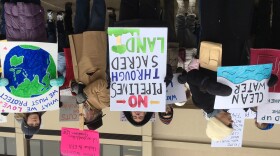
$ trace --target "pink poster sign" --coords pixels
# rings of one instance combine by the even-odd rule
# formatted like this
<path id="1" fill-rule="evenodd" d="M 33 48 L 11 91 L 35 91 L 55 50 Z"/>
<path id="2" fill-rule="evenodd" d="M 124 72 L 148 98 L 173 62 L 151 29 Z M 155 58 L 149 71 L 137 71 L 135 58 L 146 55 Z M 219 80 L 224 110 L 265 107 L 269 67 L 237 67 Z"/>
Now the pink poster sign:
<path id="1" fill-rule="evenodd" d="M 279 80 L 280 76 L 280 50 L 272 49 L 251 49 L 250 64 L 264 64 L 271 63 L 273 64 L 272 69 L 272 73 L 276 75 L 278 78 Z M 269 88 L 269 92 L 275 92 L 279 93 L 280 91 L 280 81 L 278 81 L 274 86 Z"/>
<path id="2" fill-rule="evenodd" d="M 70 128 L 62 128 L 61 133 L 61 149 L 60 147 L 61 155 L 64 156 L 99 156 L 100 152 L 99 135 L 100 134 L 96 131 L 88 130 L 84 130 L 82 131 L 78 129 Z"/>

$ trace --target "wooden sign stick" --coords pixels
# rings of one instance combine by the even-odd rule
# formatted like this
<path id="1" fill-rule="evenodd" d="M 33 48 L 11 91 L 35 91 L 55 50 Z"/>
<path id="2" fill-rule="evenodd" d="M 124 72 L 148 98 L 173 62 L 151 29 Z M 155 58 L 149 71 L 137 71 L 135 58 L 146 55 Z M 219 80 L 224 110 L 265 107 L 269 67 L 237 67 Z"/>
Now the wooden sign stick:
<path id="1" fill-rule="evenodd" d="M 83 104 L 79 104 L 79 128 L 80 130 L 84 130 L 84 115 L 83 108 L 84 110 L 83 105 Z"/>

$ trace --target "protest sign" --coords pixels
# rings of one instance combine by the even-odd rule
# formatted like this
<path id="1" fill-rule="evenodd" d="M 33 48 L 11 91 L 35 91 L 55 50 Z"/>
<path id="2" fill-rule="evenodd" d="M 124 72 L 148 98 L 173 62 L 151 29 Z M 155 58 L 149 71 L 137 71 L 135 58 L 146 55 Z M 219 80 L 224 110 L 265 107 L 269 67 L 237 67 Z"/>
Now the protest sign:
<path id="1" fill-rule="evenodd" d="M 0 103 L 1 101 L 0 110 L 2 112 L 11 112 L 15 113 L 34 112 L 53 110 L 57 110 L 59 107 L 59 87 L 52 87 L 50 84 L 50 80 L 57 77 L 56 69 L 57 65 L 57 44 L 48 43 L 30 42 L 0 42 L 1 56 L 1 65 L 3 69 L 2 77 L 9 79 L 9 84 L 5 87 L 0 87 Z"/>
<path id="2" fill-rule="evenodd" d="M 243 131 L 244 128 L 245 112 L 243 109 L 232 109 L 228 111 L 231 113 L 231 114 L 233 122 L 232 126 L 234 130 L 231 135 L 224 139 L 220 141 L 212 141 L 211 143 L 211 147 L 242 147 Z"/>
<path id="3" fill-rule="evenodd" d="M 267 104 L 258 106 L 257 121 L 261 123 L 271 123 L 280 124 L 280 98 L 279 93 L 269 93 L 269 103 Z"/>
<path id="4" fill-rule="evenodd" d="M 110 111 L 136 111 L 161 112 L 165 111 L 166 97 L 166 87 L 164 81 L 166 74 L 167 46 L 167 28 L 108 28 L 110 63 L 110 76 L 111 80 L 110 91 Z"/>
<path id="5" fill-rule="evenodd" d="M 262 104 L 266 104 L 268 101 L 268 88 L 267 83 L 271 73 L 272 68 L 272 64 L 265 64 L 261 65 L 238 66 L 224 67 L 218 67 L 217 77 L 218 75 L 217 81 L 221 83 L 225 84 L 232 88 L 232 93 L 228 96 L 216 96 L 214 108 L 217 109 L 245 108 L 257 106 Z"/>
<path id="6" fill-rule="evenodd" d="M 280 68 L 279 70 L 280 64 L 280 50 L 272 49 L 251 49 L 250 63 L 253 64 L 263 64 L 272 63 L 273 65 L 272 69 L 272 73 L 278 76 L 279 79 L 280 77 Z M 280 81 L 278 81 L 274 86 L 269 88 L 269 92 L 280 92 Z"/>
<path id="7" fill-rule="evenodd" d="M 248 109 L 245 113 L 245 119 L 255 119 L 256 117 L 256 112 L 255 112 L 250 109 Z"/>
<path id="8" fill-rule="evenodd" d="M 99 156 L 100 152 L 99 135 L 100 134 L 96 131 L 88 130 L 84 130 L 82 131 L 78 129 L 70 128 L 62 128 L 61 133 L 61 143 L 60 147 L 61 153 L 63 156 Z"/>
<path id="9" fill-rule="evenodd" d="M 0 123 L 6 123 L 7 121 L 7 117 L 5 116 L 0 115 Z"/>
<path id="10" fill-rule="evenodd" d="M 64 103 L 62 107 L 59 109 L 60 113 L 60 115 L 59 120 L 62 121 L 78 121 L 79 119 L 79 108 L 77 104 L 69 103 Z"/>
<path id="11" fill-rule="evenodd" d="M 178 81 L 178 78 L 179 74 L 174 74 L 172 81 L 168 86 L 167 88 L 166 99 L 166 104 L 172 104 L 180 102 L 184 102 L 187 101 L 185 90 L 184 84 L 180 84 Z"/>

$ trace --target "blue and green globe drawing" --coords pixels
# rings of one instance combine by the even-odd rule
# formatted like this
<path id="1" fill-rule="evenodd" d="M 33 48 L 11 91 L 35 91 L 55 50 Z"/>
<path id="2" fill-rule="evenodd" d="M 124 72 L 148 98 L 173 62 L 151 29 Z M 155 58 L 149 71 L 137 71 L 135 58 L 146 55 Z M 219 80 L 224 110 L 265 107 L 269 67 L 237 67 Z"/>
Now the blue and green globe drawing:
<path id="1" fill-rule="evenodd" d="M 9 79 L 9 85 L 5 88 L 13 95 L 19 97 L 26 98 L 30 98 L 39 96 L 47 92 L 51 89 L 50 80 L 56 78 L 56 66 L 54 61 L 51 55 L 46 51 L 38 47 L 30 45 L 22 45 L 14 47 L 10 50 L 6 56 L 4 63 L 4 72 L 5 78 Z"/>

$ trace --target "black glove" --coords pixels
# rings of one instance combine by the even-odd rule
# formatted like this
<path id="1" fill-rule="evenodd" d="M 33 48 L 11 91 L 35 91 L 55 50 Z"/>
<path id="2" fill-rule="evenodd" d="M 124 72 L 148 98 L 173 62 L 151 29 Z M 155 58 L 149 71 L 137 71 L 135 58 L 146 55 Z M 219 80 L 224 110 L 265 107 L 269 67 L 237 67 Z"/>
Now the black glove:
<path id="1" fill-rule="evenodd" d="M 167 68 L 165 69 L 167 69 L 166 76 L 164 81 L 166 84 L 166 88 L 172 81 L 173 77 L 173 73 L 172 68 L 170 64 L 167 64 Z"/>
<path id="2" fill-rule="evenodd" d="M 183 69 L 182 74 L 181 73 L 178 77 L 178 81 L 180 84 L 184 84 L 187 83 L 187 71 Z"/>
<path id="3" fill-rule="evenodd" d="M 209 94 L 223 96 L 227 96 L 231 95 L 232 91 L 231 87 L 228 86 L 223 84 L 210 79 L 209 77 L 206 77 L 202 80 L 200 88 L 203 91 L 205 91 L 209 93 Z"/>
<path id="4" fill-rule="evenodd" d="M 269 87 L 273 87 L 278 81 L 278 79 L 277 75 L 273 74 L 271 74 L 271 78 L 270 76 L 269 80 L 267 84 Z"/>

